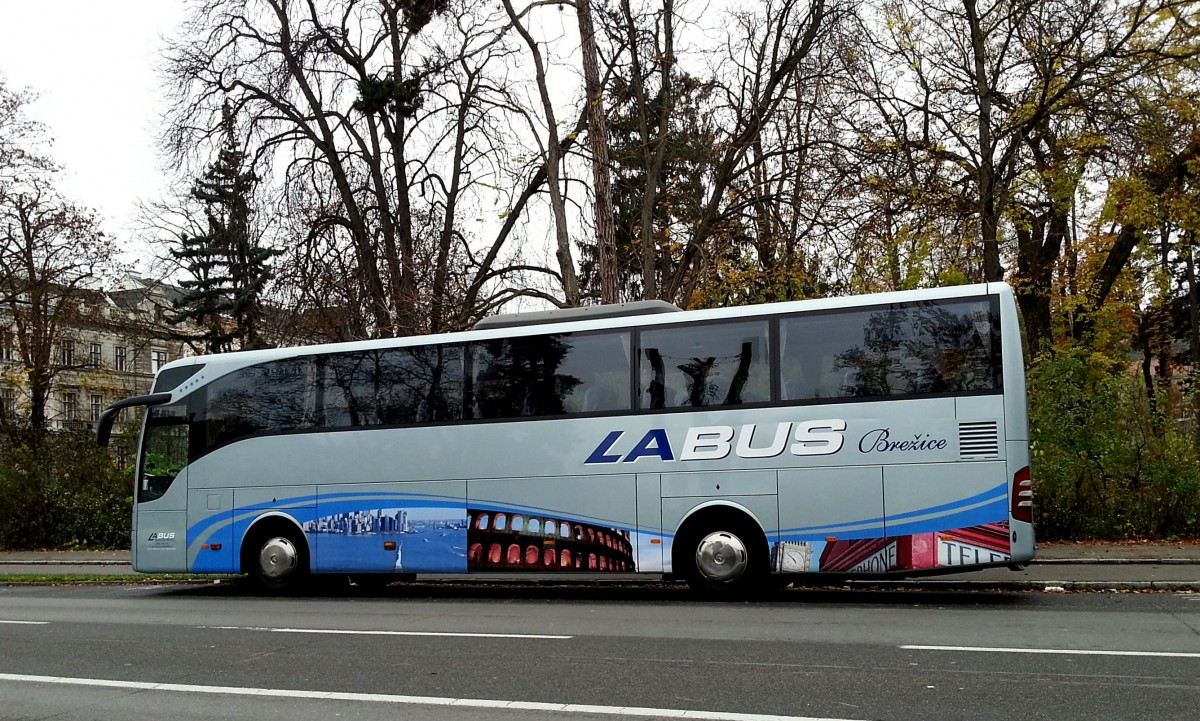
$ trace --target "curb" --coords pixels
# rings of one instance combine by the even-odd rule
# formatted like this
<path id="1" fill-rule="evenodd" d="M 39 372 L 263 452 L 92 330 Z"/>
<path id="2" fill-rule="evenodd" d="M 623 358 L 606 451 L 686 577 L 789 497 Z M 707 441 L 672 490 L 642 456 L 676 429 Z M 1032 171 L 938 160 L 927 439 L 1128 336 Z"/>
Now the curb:
<path id="1" fill-rule="evenodd" d="M 1165 558 L 1159 559 L 1137 558 L 1126 559 L 1118 558 L 1105 558 L 1090 557 L 1086 558 L 1034 559 L 1029 565 L 1200 565 L 1200 559 L 1176 558 Z"/>
<path id="2" fill-rule="evenodd" d="M 900 590 L 905 589 L 942 590 L 977 590 L 1060 593 L 1079 591 L 1097 592 L 1104 591 L 1152 591 L 1200 593 L 1200 581 L 977 581 L 923 581 L 880 583 L 857 581 L 844 585 L 850 588 L 868 588 Z"/>
<path id="3" fill-rule="evenodd" d="M 127 566 L 131 567 L 131 561 L 111 560 L 5 560 L 0 560 L 0 566 Z"/>

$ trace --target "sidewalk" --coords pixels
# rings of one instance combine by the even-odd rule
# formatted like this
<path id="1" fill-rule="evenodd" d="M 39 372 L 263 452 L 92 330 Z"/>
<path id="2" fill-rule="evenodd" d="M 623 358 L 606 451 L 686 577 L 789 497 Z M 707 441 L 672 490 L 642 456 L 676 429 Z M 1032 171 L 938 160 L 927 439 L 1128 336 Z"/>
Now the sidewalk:
<path id="1" fill-rule="evenodd" d="M 1073 590 L 1151 590 L 1200 592 L 1200 543 L 1091 543 L 1087 544 L 1047 544 L 1039 547 L 1037 558 L 1025 569 L 1018 571 L 1001 568 L 922 578 L 851 582 L 851 586 L 946 589 L 1066 591 Z M 6 575 L 95 576 L 133 574 L 128 551 L 45 551 L 41 552 L 0 552 L 0 585 Z M 524 577 L 528 583 L 550 580 L 563 581 L 561 576 Z M 612 581 L 634 582 L 641 578 L 622 574 L 620 578 L 605 576 Z M 520 581 L 520 577 L 506 576 L 504 582 Z"/>

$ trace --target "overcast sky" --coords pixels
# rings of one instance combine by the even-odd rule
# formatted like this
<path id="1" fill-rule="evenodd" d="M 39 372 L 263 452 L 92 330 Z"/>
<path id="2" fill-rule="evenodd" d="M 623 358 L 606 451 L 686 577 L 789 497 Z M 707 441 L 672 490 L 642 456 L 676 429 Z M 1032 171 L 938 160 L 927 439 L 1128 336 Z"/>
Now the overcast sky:
<path id="1" fill-rule="evenodd" d="M 158 198 L 164 183 L 155 146 L 162 105 L 157 102 L 159 81 L 154 71 L 164 38 L 174 32 L 184 15 L 183 0 L 0 0 L 0 71 L 11 89 L 27 87 L 40 96 L 30 110 L 30 116 L 43 123 L 54 140 L 53 155 L 65 168 L 60 189 L 75 202 L 94 208 L 104 219 L 104 229 L 124 245 L 130 238 L 130 225 L 137 201 Z"/>

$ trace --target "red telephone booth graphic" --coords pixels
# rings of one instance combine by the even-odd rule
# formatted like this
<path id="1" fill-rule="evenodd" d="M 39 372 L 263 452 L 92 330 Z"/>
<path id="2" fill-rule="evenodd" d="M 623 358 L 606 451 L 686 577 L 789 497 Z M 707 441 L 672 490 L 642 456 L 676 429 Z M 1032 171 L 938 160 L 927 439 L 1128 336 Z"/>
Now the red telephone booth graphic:
<path id="1" fill-rule="evenodd" d="M 827 542 L 818 562 L 818 571 L 823 572 L 874 574 L 947 567 L 1004 563 L 1010 559 L 1010 547 L 1007 521 L 954 530 L 878 539 L 835 540 Z"/>

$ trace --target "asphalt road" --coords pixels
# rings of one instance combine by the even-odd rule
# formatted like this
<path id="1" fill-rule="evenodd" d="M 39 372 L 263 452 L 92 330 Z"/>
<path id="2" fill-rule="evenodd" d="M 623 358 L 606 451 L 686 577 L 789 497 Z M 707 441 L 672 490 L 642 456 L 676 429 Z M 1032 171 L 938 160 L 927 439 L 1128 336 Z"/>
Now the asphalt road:
<path id="1" fill-rule="evenodd" d="M 775 721 L 781 717 L 930 720 L 941 719 L 1194 719 L 1200 704 L 1200 595 L 1164 593 L 1080 594 L 791 590 L 756 603 L 701 602 L 672 587 L 396 587 L 374 594 L 332 591 L 303 598 L 274 599 L 251 596 L 241 583 L 197 586 L 0 587 L 0 719 L 108 720 L 138 718 L 213 719 L 527 719 L 699 718 Z"/>

